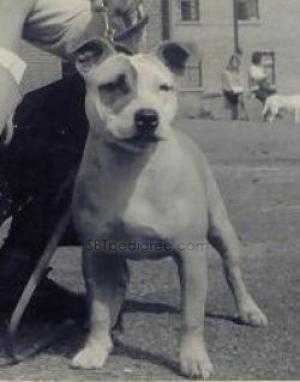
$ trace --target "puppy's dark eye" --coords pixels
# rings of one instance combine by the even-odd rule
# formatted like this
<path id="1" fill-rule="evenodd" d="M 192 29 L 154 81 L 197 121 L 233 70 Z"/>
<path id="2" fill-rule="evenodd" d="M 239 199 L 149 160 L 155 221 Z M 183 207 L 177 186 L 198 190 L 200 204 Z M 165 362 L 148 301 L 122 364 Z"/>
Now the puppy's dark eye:
<path id="1" fill-rule="evenodd" d="M 161 84 L 163 85 L 160 85 L 159 89 L 161 90 L 159 91 L 168 92 L 173 91 L 174 89 L 174 87 L 170 85 L 166 84 Z"/>

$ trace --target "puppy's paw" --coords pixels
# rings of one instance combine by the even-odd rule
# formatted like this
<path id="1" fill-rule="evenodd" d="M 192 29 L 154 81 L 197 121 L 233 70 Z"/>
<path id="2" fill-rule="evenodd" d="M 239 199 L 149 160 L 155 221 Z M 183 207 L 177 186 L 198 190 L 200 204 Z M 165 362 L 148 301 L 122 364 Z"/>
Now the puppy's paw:
<path id="1" fill-rule="evenodd" d="M 193 378 L 199 377 L 205 379 L 209 378 L 213 372 L 213 366 L 210 360 L 205 347 L 203 340 L 199 340 L 199 336 L 195 338 L 190 338 L 184 340 L 181 346 L 180 357 L 180 367 L 182 374 L 188 377 Z"/>
<path id="2" fill-rule="evenodd" d="M 241 321 L 246 324 L 253 326 L 267 326 L 268 322 L 268 320 L 266 316 L 257 305 L 253 300 L 252 298 L 249 298 L 245 303 L 241 304 L 240 309 L 239 307 L 240 317 Z"/>
<path id="3" fill-rule="evenodd" d="M 72 360 L 71 365 L 73 368 L 86 369 L 99 369 L 103 367 L 105 363 L 112 348 L 111 340 L 107 341 L 104 342 L 106 343 L 100 342 L 97 344 L 95 343 L 86 345 L 86 347 L 79 352 Z"/>

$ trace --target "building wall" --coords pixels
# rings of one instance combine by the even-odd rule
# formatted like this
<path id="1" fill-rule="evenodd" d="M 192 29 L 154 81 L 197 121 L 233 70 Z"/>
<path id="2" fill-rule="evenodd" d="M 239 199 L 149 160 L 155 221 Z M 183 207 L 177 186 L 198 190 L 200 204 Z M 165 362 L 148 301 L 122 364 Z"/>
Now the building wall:
<path id="1" fill-rule="evenodd" d="M 209 93 L 219 91 L 220 87 L 220 74 L 233 51 L 233 11 L 232 0 L 200 0 L 200 6 L 201 18 L 200 23 L 190 23 L 188 24 L 180 22 L 178 15 L 178 1 L 171 1 L 171 16 L 172 20 L 171 31 L 171 38 L 177 40 L 192 41 L 198 46 L 200 57 L 202 62 L 203 80 L 203 91 Z"/>
<path id="2" fill-rule="evenodd" d="M 158 45 L 162 41 L 163 35 L 163 28 L 162 23 L 163 19 L 162 10 L 162 0 L 147 0 L 144 1 L 146 13 L 149 15 L 150 21 L 147 27 L 147 48 L 150 49 Z"/>
<path id="3" fill-rule="evenodd" d="M 276 58 L 276 81 L 279 92 L 286 93 L 300 93 L 300 0 L 259 0 L 260 21 L 256 23 L 240 23 L 240 40 L 242 49 L 244 53 L 244 59 L 245 65 L 248 65 L 251 53 L 256 50 L 274 50 Z"/>
<path id="4" fill-rule="evenodd" d="M 246 82 L 247 72 L 253 51 L 258 50 L 271 50 L 275 52 L 276 62 L 276 83 L 279 91 L 283 93 L 300 93 L 300 87 L 300 0 L 259 0 L 259 6 L 260 20 L 256 22 L 239 22 L 239 29 L 240 45 L 243 51 L 243 68 Z M 228 58 L 233 53 L 233 0 L 200 0 L 201 5 L 202 17 L 200 24 L 181 24 L 176 16 L 177 1 L 171 1 L 172 22 L 171 31 L 172 38 L 191 40 L 195 41 L 199 48 L 203 62 L 203 89 L 205 93 L 220 91 L 220 74 L 227 62 Z"/>

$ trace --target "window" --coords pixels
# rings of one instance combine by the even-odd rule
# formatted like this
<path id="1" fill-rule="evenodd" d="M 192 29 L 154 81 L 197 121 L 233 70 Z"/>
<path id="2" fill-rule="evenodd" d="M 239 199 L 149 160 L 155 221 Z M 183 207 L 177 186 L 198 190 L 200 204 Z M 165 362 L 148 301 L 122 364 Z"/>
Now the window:
<path id="1" fill-rule="evenodd" d="M 197 62 L 196 60 L 189 60 L 191 61 L 187 64 L 185 74 L 181 81 L 181 89 L 184 90 L 198 90 L 202 88 L 203 86 L 202 63 L 201 61 Z"/>
<path id="2" fill-rule="evenodd" d="M 200 7 L 199 0 L 179 0 L 180 14 L 180 20 L 183 22 L 199 22 L 200 20 Z"/>
<path id="3" fill-rule="evenodd" d="M 248 21 L 255 20 L 259 19 L 259 9 L 258 0 L 237 0 L 237 9 L 238 19 L 242 21 Z"/>

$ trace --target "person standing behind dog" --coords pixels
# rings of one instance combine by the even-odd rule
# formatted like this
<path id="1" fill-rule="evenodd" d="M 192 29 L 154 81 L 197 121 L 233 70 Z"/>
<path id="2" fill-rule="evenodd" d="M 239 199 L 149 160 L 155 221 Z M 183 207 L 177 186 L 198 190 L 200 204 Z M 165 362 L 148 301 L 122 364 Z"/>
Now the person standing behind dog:
<path id="1" fill-rule="evenodd" d="M 276 90 L 269 80 L 267 74 L 263 65 L 262 61 L 263 55 L 259 52 L 254 52 L 252 56 L 252 62 L 249 71 L 248 75 L 249 81 L 249 89 L 252 94 L 254 94 L 256 98 L 264 104 L 267 98 L 271 95 L 275 94 Z"/>
<path id="2" fill-rule="evenodd" d="M 236 120 L 239 119 L 239 107 L 243 108 L 245 113 L 245 109 L 243 99 L 243 94 L 244 90 L 243 81 L 242 75 L 240 70 L 241 62 L 237 55 L 232 55 L 229 60 L 228 64 L 226 68 L 221 75 L 222 89 L 225 100 L 231 111 L 232 120 Z"/>
<path id="3" fill-rule="evenodd" d="M 23 99 L 19 87 L 26 65 L 19 56 L 19 46 L 21 38 L 42 49 L 63 58 L 68 58 L 68 53 L 87 40 L 104 38 L 107 29 L 101 0 L 0 0 L 0 22 L 1 28 L 0 45 L 0 137 L 8 144 L 12 135 L 12 114 Z M 41 137 L 46 128 L 42 125 L 36 126 L 37 122 L 32 121 L 20 140 L 9 146 L 0 145 L 0 164 L 7 177 L 7 173 L 11 174 L 9 186 L 13 189 L 13 222 L 7 238 L 0 250 L 0 312 L 8 312 L 16 303 L 45 246 L 57 217 L 61 211 L 61 206 L 57 201 L 56 190 L 57 182 L 61 175 L 53 172 L 58 171 L 57 166 L 49 166 L 42 177 L 40 165 L 33 166 L 29 177 L 28 166 L 32 165 L 30 161 L 22 157 L 22 151 L 27 144 L 30 150 L 30 145 L 25 138 L 32 139 L 32 131 L 37 127 L 41 129 Z M 69 91 L 71 83 L 76 93 L 77 80 L 66 79 L 35 93 L 28 98 L 43 100 L 35 105 L 33 115 L 39 122 L 40 114 L 45 111 L 47 103 L 50 102 L 50 110 L 63 110 L 61 104 L 64 97 L 71 102 L 74 92 L 67 97 L 64 93 Z M 106 0 L 106 6 L 113 20 L 118 19 L 120 27 L 119 33 L 128 31 L 135 26 L 143 4 L 142 0 Z M 49 151 L 45 152 L 45 148 L 40 140 L 33 141 L 34 151 L 43 164 L 52 162 L 51 155 L 56 149 L 56 143 L 61 135 L 62 125 L 69 124 L 58 115 L 56 124 L 51 120 L 46 126 L 53 134 L 45 138 Z M 43 293 L 61 296 L 61 288 L 45 277 L 43 284 Z M 60 171 L 68 174 L 73 168 L 75 160 L 72 155 L 70 160 L 60 164 Z M 139 39 L 134 37 L 123 43 L 130 48 L 137 48 Z M 78 122 L 76 126 L 78 136 L 84 140 L 85 126 Z M 40 176 L 44 179 L 32 189 L 30 180 Z M 72 141 L 70 135 L 62 141 L 67 145 Z M 20 210 L 19 199 L 27 201 Z M 144 37 L 139 28 L 135 35 Z M 51 98 L 44 101 L 46 94 L 51 93 Z M 15 174 L 23 174 L 24 180 L 19 176 L 15 179 Z M 22 146 L 21 155 L 18 150 L 18 144 Z M 58 297 L 54 299 L 58 302 L 62 299 Z M 24 162 L 18 158 L 19 153 Z M 63 194 L 68 197 L 66 189 Z M 78 93 L 82 93 L 78 86 Z M 13 150 L 17 151 L 15 156 Z"/>

